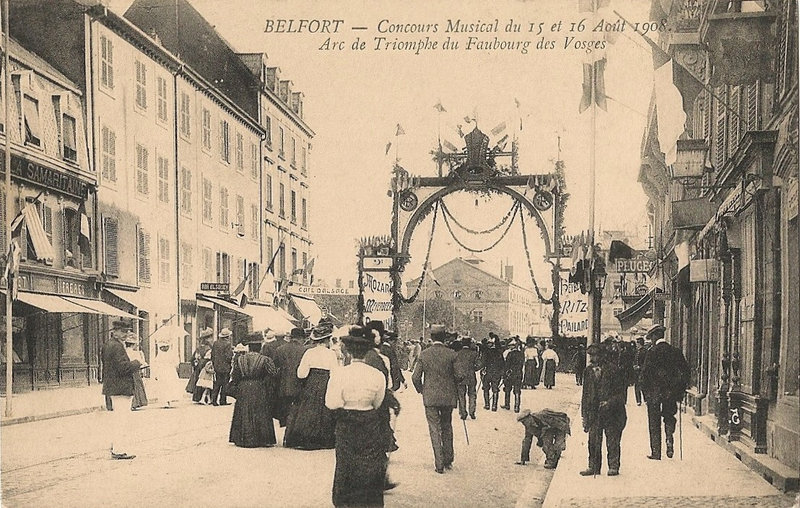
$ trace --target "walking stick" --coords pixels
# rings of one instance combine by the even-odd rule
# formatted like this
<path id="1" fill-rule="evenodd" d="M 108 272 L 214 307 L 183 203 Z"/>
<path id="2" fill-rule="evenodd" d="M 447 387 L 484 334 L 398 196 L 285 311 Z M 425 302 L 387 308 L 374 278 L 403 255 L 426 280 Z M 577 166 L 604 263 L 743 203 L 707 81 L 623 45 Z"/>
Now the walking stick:
<path id="1" fill-rule="evenodd" d="M 679 446 L 680 460 L 682 461 L 683 456 L 682 449 L 682 424 L 683 400 L 680 401 L 679 410 Z"/>
<path id="2" fill-rule="evenodd" d="M 462 420 L 462 421 L 464 428 L 465 436 L 467 445 L 469 445 L 469 438 L 466 424 L 466 420 Z"/>

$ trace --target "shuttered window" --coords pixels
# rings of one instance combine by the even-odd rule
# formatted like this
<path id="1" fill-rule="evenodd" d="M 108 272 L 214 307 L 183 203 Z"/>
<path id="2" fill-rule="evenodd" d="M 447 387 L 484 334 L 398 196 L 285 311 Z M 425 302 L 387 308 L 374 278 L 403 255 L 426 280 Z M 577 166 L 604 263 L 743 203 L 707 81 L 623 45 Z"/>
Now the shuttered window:
<path id="1" fill-rule="evenodd" d="M 135 76 L 136 80 L 135 93 L 135 102 L 137 106 L 143 109 L 147 109 L 147 74 L 145 65 L 141 61 L 137 60 L 135 62 Z"/>
<path id="2" fill-rule="evenodd" d="M 257 240 L 259 235 L 259 227 L 260 223 L 259 216 L 259 210 L 257 205 L 251 205 L 251 239 Z"/>
<path id="3" fill-rule="evenodd" d="M 220 227 L 226 228 L 230 226 L 228 226 L 228 212 L 229 208 L 228 201 L 228 191 L 226 187 L 221 187 L 219 192 L 220 200 L 220 210 L 219 223 Z"/>
<path id="4" fill-rule="evenodd" d="M 193 266 L 193 258 L 192 245 L 183 242 L 181 248 L 181 262 L 182 286 L 185 288 L 191 287 L 193 276 L 192 272 Z"/>
<path id="5" fill-rule="evenodd" d="M 242 172 L 244 171 L 244 142 L 242 134 L 237 132 L 236 135 L 236 165 L 237 171 Z"/>
<path id="6" fill-rule="evenodd" d="M 168 239 L 159 236 L 158 242 L 159 264 L 159 279 L 162 284 L 168 284 L 169 280 L 170 265 L 169 260 L 169 243 Z"/>
<path id="7" fill-rule="evenodd" d="M 102 160 L 102 178 L 107 181 L 116 182 L 117 178 L 116 171 L 116 136 L 114 131 L 105 126 L 101 130 L 102 142 L 101 140 Z"/>
<path id="8" fill-rule="evenodd" d="M 190 215 L 192 211 L 192 172 L 186 168 L 181 168 L 181 211 L 188 215 Z"/>
<path id="9" fill-rule="evenodd" d="M 157 119 L 166 122 L 167 120 L 167 82 L 163 77 L 159 76 L 157 79 Z"/>
<path id="10" fill-rule="evenodd" d="M 203 248 L 203 281 L 213 281 L 212 253 L 210 248 Z"/>
<path id="11" fill-rule="evenodd" d="M 136 146 L 136 189 L 139 194 L 144 195 L 149 194 L 149 185 L 148 162 L 149 155 L 147 149 L 138 143 Z"/>
<path id="12" fill-rule="evenodd" d="M 159 156 L 158 159 L 158 200 L 164 203 L 169 203 L 169 164 L 167 158 Z"/>
<path id="13" fill-rule="evenodd" d="M 53 226 L 52 209 L 45 204 L 41 204 L 41 216 L 42 224 L 43 228 L 48 240 L 52 246 Z"/>
<path id="14" fill-rule="evenodd" d="M 204 177 L 203 182 L 203 206 L 202 213 L 203 221 L 208 224 L 211 224 L 213 218 L 212 203 L 212 182 Z"/>
<path id="15" fill-rule="evenodd" d="M 119 261 L 118 238 L 118 223 L 117 219 L 110 217 L 103 217 L 103 235 L 104 255 L 105 265 L 104 270 L 106 274 L 110 276 L 119 276 Z"/>
<path id="16" fill-rule="evenodd" d="M 717 170 L 721 170 L 726 160 L 727 147 L 726 142 L 727 137 L 726 135 L 727 113 L 724 103 L 727 100 L 726 87 L 719 87 L 714 91 L 719 99 L 715 100 L 716 114 L 715 130 L 714 134 L 715 142 L 715 165 Z"/>
<path id="17" fill-rule="evenodd" d="M 259 157 L 257 145 L 254 143 L 250 143 L 250 175 L 253 180 L 258 180 Z"/>
<path id="18" fill-rule="evenodd" d="M 101 62 L 101 84 L 108 88 L 113 88 L 114 86 L 113 52 L 113 46 L 111 40 L 104 36 L 100 36 Z"/>
<path id="19" fill-rule="evenodd" d="M 761 110 L 760 99 L 760 84 L 758 81 L 746 86 L 746 109 L 745 114 L 747 129 L 749 131 L 760 130 L 760 114 Z"/>
<path id="20" fill-rule="evenodd" d="M 139 283 L 144 283 L 148 284 L 151 282 L 150 259 L 150 234 L 139 227 L 137 231 L 137 258 L 138 277 Z"/>
<path id="21" fill-rule="evenodd" d="M 729 157 L 733 157 L 739 147 L 742 135 L 742 121 L 741 94 L 742 88 L 739 86 L 734 86 L 730 88 L 729 105 L 732 111 L 728 116 L 728 153 Z"/>

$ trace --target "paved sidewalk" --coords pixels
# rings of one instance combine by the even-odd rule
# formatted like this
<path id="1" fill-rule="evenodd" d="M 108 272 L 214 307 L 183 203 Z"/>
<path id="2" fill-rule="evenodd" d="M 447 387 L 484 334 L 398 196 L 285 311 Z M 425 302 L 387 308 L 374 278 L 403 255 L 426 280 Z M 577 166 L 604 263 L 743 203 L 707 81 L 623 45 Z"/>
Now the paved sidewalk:
<path id="1" fill-rule="evenodd" d="M 5 397 L 0 397 L 0 425 L 4 426 L 92 412 L 105 409 L 105 401 L 102 391 L 102 384 L 97 383 L 89 386 L 61 388 L 35 391 L 12 395 L 12 413 L 8 418 L 5 414 Z M 150 379 L 144 379 L 145 389 L 149 393 Z M 149 404 L 155 402 L 154 398 L 149 398 Z"/>
<path id="2" fill-rule="evenodd" d="M 612 506 L 616 508 L 639 506 L 687 507 L 716 506 L 755 506 L 786 507 L 794 505 L 794 496 L 783 494 L 695 428 L 686 414 L 683 415 L 683 459 L 680 458 L 678 431 L 675 435 L 675 457 L 669 460 L 665 454 L 660 461 L 649 460 L 646 456 L 650 453 L 647 425 L 646 406 L 637 406 L 631 391 L 627 408 L 628 421 L 622 437 L 621 465 L 620 476 L 608 478 L 605 445 L 604 441 L 602 474 L 594 477 L 581 477 L 578 472 L 587 468 L 587 434 L 583 433 L 579 411 L 572 414 L 574 434 L 567 440 L 567 448 L 555 473 L 543 503 L 543 507 L 587 507 Z"/>

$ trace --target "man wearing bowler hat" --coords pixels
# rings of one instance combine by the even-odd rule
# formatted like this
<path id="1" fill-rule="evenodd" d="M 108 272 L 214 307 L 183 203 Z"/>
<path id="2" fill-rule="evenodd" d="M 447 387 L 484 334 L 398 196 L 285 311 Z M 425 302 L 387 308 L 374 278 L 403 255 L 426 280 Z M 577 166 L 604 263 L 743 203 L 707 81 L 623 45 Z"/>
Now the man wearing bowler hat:
<path id="1" fill-rule="evenodd" d="M 453 443 L 452 413 L 457 404 L 457 390 L 454 366 L 456 358 L 456 353 L 443 344 L 448 335 L 443 326 L 434 326 L 431 330 L 432 345 L 422 352 L 416 368 L 412 376 L 412 380 L 416 390 L 423 395 L 423 402 L 434 454 L 436 472 L 442 474 L 445 469 L 451 469 L 454 458 Z"/>
<path id="2" fill-rule="evenodd" d="M 211 349 L 211 359 L 214 370 L 214 382 L 211 396 L 212 400 L 212 405 L 227 405 L 227 393 L 232 365 L 233 351 L 231 341 L 232 333 L 228 328 L 224 328 L 219 334 Z"/>
<path id="3" fill-rule="evenodd" d="M 676 426 L 677 405 L 682 400 L 690 378 L 690 369 L 681 350 L 667 343 L 664 337 L 665 327 L 657 323 L 647 331 L 647 338 L 655 342 L 647 353 L 641 372 L 641 386 L 647 407 L 651 454 L 647 458 L 654 460 L 661 460 L 661 421 L 663 418 L 667 457 L 672 459 L 674 452 L 674 440 L 673 436 Z"/>
<path id="4" fill-rule="evenodd" d="M 133 374 L 141 365 L 138 360 L 130 360 L 127 354 L 123 343 L 126 336 L 133 328 L 122 320 L 113 321 L 108 341 L 102 347 L 103 372 L 103 394 L 111 398 L 112 404 L 111 417 L 111 457 L 117 460 L 132 459 L 136 456 L 129 453 L 130 432 L 133 430 L 130 424 L 131 410 L 131 402 L 134 391 L 134 385 Z"/>

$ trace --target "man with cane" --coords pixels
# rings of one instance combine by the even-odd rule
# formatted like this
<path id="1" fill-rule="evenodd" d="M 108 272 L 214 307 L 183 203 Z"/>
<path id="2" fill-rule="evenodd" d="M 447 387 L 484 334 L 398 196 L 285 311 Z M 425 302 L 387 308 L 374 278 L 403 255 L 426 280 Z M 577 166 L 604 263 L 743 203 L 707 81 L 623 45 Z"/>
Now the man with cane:
<path id="1" fill-rule="evenodd" d="M 665 330 L 664 326 L 656 324 L 647 331 L 647 339 L 653 340 L 654 344 L 647 354 L 641 372 L 641 380 L 642 390 L 647 406 L 651 454 L 647 458 L 654 460 L 661 460 L 661 420 L 663 419 L 667 458 L 672 458 L 674 454 L 674 433 L 677 422 L 675 416 L 678 409 L 678 403 L 683 400 L 685 390 L 688 386 L 690 377 L 690 369 L 681 350 L 667 343 L 664 338 Z"/>

